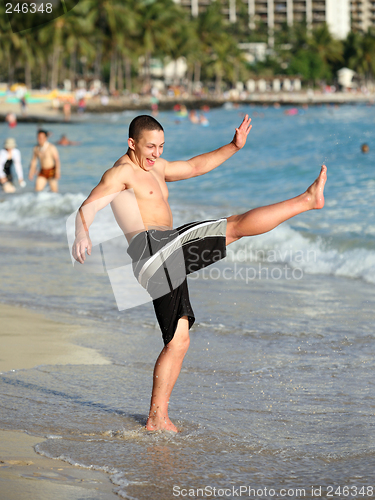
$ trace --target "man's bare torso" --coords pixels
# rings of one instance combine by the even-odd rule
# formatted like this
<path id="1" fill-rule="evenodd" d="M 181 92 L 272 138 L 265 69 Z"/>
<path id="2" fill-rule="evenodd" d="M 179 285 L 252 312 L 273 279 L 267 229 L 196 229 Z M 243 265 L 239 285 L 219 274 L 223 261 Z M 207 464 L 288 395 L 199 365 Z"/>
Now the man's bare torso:
<path id="1" fill-rule="evenodd" d="M 117 169 L 121 169 L 121 178 L 124 179 L 124 190 L 110 203 L 114 214 L 119 225 L 124 232 L 128 240 L 136 234 L 142 231 L 154 228 L 164 230 L 173 228 L 173 219 L 171 210 L 168 201 L 168 189 L 166 184 L 164 172 L 165 166 L 165 161 L 161 159 L 157 160 L 152 170 L 146 171 L 133 163 L 126 154 L 115 163 L 113 168 Z"/>
<path id="2" fill-rule="evenodd" d="M 39 159 L 41 170 L 48 170 L 55 167 L 55 159 L 54 154 L 56 149 L 54 145 L 47 142 L 42 146 L 35 146 L 34 151 L 34 155 Z"/>

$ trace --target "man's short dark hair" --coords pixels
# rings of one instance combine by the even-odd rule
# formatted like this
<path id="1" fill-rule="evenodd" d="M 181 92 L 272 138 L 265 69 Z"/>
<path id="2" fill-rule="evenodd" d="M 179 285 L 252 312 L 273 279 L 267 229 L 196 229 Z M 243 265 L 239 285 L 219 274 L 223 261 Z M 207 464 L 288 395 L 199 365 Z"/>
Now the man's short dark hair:
<path id="1" fill-rule="evenodd" d="M 41 134 L 41 133 L 45 135 L 47 137 L 48 137 L 48 133 L 47 131 L 43 129 L 39 129 L 37 133 L 37 135 Z"/>
<path id="2" fill-rule="evenodd" d="M 153 130 L 164 131 L 162 126 L 156 119 L 151 116 L 147 115 L 140 115 L 133 119 L 129 127 L 129 137 L 137 141 L 139 140 L 144 129 L 145 130 L 151 131 Z"/>

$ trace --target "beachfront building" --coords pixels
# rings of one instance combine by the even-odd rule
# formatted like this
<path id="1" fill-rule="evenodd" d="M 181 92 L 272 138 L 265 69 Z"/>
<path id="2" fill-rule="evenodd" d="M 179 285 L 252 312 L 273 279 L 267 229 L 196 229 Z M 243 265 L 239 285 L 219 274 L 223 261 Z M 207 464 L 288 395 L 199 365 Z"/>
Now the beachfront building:
<path id="1" fill-rule="evenodd" d="M 367 32 L 370 27 L 375 27 L 375 0 L 351 0 L 352 29 L 356 31 Z"/>
<path id="2" fill-rule="evenodd" d="M 344 39 L 350 30 L 350 0 L 248 0 L 249 10 L 250 27 L 255 28 L 256 21 L 262 21 L 267 24 L 270 30 L 275 30 L 279 29 L 286 24 L 290 26 L 297 22 L 306 22 L 308 29 L 313 29 L 326 21 L 333 36 L 339 39 Z"/>
<path id="3" fill-rule="evenodd" d="M 350 9 L 351 9 L 350 0 L 227 0 L 227 7 L 224 8 L 223 14 L 226 15 L 230 22 L 236 22 L 237 18 L 237 8 L 240 2 L 247 4 L 250 29 L 255 29 L 257 22 L 262 22 L 268 26 L 269 31 L 272 37 L 273 31 L 279 29 L 286 24 L 290 26 L 297 22 L 306 22 L 308 28 L 312 29 L 325 22 L 327 23 L 332 34 L 338 39 L 344 39 L 347 35 L 351 28 Z M 180 4 L 190 10 L 193 17 L 197 16 L 200 12 L 206 8 L 212 0 L 175 0 L 175 2 Z M 372 5 L 375 5 L 375 0 L 352 0 L 352 2 L 361 3 L 365 1 Z"/>

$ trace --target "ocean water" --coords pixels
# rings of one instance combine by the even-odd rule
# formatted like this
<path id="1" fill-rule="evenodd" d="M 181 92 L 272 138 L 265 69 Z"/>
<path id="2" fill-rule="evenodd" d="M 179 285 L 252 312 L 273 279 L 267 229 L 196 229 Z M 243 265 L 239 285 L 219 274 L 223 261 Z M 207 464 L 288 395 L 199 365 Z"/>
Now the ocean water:
<path id="1" fill-rule="evenodd" d="M 107 472 L 119 497 L 134 499 L 167 499 L 179 497 L 243 498 L 373 498 L 374 492 L 375 442 L 374 338 L 375 308 L 375 173 L 374 108 L 365 106 L 311 107 L 295 116 L 284 115 L 283 109 L 248 107 L 208 112 L 209 127 L 196 126 L 167 112 L 158 115 L 166 134 L 165 158 L 186 159 L 230 142 L 244 112 L 253 116 L 253 126 L 246 147 L 221 166 L 203 177 L 170 184 L 170 200 L 176 226 L 190 221 L 227 216 L 301 194 L 316 177 L 323 162 L 328 166 L 325 209 L 299 215 L 267 234 L 242 240 L 229 247 L 227 259 L 189 278 L 191 298 L 197 320 L 191 332 L 192 342 L 170 402 L 170 417 L 182 431 L 175 435 L 167 432 L 149 433 L 144 428 L 148 411 L 154 361 L 163 346 L 151 303 L 119 312 L 108 275 L 79 272 L 71 263 L 66 234 L 66 221 L 100 179 L 101 175 L 126 149 L 127 129 L 133 113 L 86 116 L 80 124 L 49 125 L 54 142 L 63 132 L 82 145 L 59 149 L 62 162 L 60 193 L 33 193 L 31 185 L 13 195 L 0 195 L 1 301 L 42 311 L 53 318 L 82 325 L 82 334 L 76 338 L 76 343 L 95 348 L 112 361 L 109 366 L 44 366 L 0 374 L 0 428 L 23 430 L 48 439 L 35 447 L 38 453 Z M 21 124 L 10 134 L 3 124 L 0 134 L 16 138 L 27 167 L 37 127 Z M 102 212 L 97 231 L 109 238 L 117 236 L 110 212 Z M 363 141 L 370 145 L 370 153 L 364 156 L 359 149 Z"/>

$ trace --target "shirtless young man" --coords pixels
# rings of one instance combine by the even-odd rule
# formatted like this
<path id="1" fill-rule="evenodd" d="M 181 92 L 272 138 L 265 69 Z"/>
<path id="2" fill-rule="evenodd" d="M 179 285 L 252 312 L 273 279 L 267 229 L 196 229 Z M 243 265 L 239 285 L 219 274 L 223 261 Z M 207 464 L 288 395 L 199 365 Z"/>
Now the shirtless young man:
<path id="1" fill-rule="evenodd" d="M 215 221 L 194 222 L 173 230 L 173 221 L 168 199 L 167 182 L 182 180 L 204 174 L 219 166 L 244 146 L 251 127 L 247 114 L 230 143 L 214 151 L 197 156 L 187 161 L 169 162 L 161 158 L 164 144 L 164 133 L 161 125 L 151 116 L 140 116 L 134 119 L 129 128 L 128 151 L 103 176 L 100 182 L 92 191 L 79 210 L 76 220 L 76 237 L 72 250 L 73 257 L 83 265 L 86 252 L 90 256 L 92 246 L 89 236 L 88 229 L 98 211 L 110 202 L 116 219 L 129 242 L 128 254 L 132 257 L 134 273 L 153 298 L 156 289 L 156 297 L 153 302 L 165 345 L 155 364 L 150 410 L 146 426 L 148 430 L 164 429 L 178 432 L 168 416 L 169 399 L 180 372 L 183 360 L 189 346 L 189 329 L 194 321 L 194 315 L 190 305 L 185 274 L 183 279 L 176 279 L 172 287 L 169 272 L 174 266 L 166 267 L 166 262 L 172 258 L 176 241 L 182 246 L 187 275 L 225 256 L 225 246 L 245 236 L 252 236 L 267 232 L 293 216 L 309 210 L 322 208 L 324 204 L 323 192 L 326 179 L 326 166 L 322 166 L 319 176 L 306 192 L 294 198 L 271 205 L 253 209 L 243 214 L 235 215 Z M 139 216 L 117 201 L 127 192 L 134 193 Z M 164 295 L 158 294 L 157 287 L 162 281 L 160 272 L 161 268 L 170 287 Z M 200 262 L 195 258 L 201 254 Z"/>
<path id="2" fill-rule="evenodd" d="M 60 161 L 58 152 L 56 146 L 48 142 L 48 136 L 47 132 L 43 130 L 39 130 L 37 136 L 38 145 L 34 147 L 32 160 L 31 161 L 29 173 L 29 179 L 32 181 L 36 172 L 37 161 L 39 158 L 40 170 L 37 176 L 35 188 L 35 191 L 42 191 L 45 187 L 48 181 L 52 192 L 58 192 L 58 179 L 60 179 Z"/>

